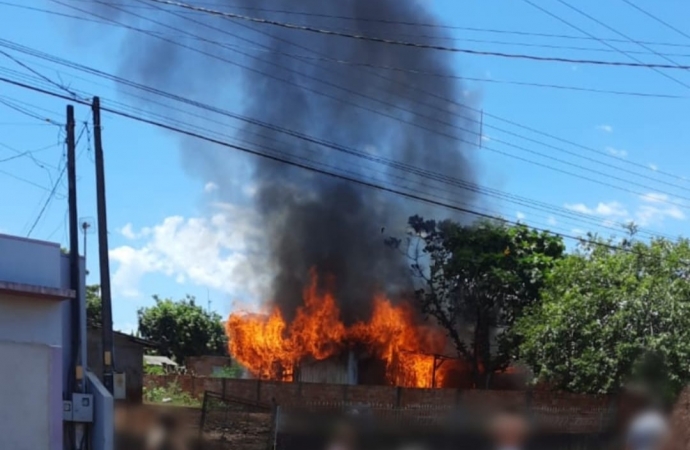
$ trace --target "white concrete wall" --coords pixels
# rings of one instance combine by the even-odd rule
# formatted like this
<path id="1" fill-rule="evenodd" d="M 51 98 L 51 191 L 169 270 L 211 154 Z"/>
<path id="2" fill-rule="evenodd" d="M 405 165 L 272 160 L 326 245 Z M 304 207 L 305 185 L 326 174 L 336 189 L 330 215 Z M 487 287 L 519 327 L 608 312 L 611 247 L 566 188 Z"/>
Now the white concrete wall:
<path id="1" fill-rule="evenodd" d="M 38 449 L 61 450 L 63 446 L 62 401 L 66 366 L 63 361 L 63 320 L 64 308 L 69 302 L 34 297 L 0 294 L 0 449 L 33 450 Z M 50 243 L 0 235 L 0 281 L 52 288 L 67 288 L 70 284 L 64 282 L 64 264 L 66 260 L 61 253 L 59 245 Z"/>
<path id="2" fill-rule="evenodd" d="M 51 403 L 51 384 L 49 379 L 53 355 L 49 346 L 35 344 L 0 341 L 0 361 L 25 361 L 21 364 L 0 364 L 0 400 L 0 444 L 0 448 L 22 450 L 45 449 L 55 449 L 56 445 L 51 445 L 51 410 L 45 406 Z"/>
<path id="3" fill-rule="evenodd" d="M 97 375 L 92 372 L 88 371 L 86 377 L 87 392 L 94 394 L 94 424 L 91 437 L 93 450 L 113 450 L 114 441 L 114 401 L 112 396 L 108 391 L 101 383 Z"/>
<path id="4" fill-rule="evenodd" d="M 27 450 L 40 448 L 59 450 L 62 444 L 62 340 L 61 303 L 51 300 L 0 295 L 0 381 L 0 448 Z"/>

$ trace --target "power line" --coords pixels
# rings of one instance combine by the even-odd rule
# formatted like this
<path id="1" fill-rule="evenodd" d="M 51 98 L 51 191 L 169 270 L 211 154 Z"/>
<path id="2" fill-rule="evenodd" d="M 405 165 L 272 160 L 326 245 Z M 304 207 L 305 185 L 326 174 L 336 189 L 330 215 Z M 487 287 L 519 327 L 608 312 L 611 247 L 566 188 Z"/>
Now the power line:
<path id="1" fill-rule="evenodd" d="M 35 187 L 42 190 L 49 192 L 51 189 L 34 182 L 33 181 L 26 178 L 21 177 L 15 174 L 10 172 L 3 169 L 0 169 L 0 173 L 1 173 L 5 175 L 18 181 L 20 181 Z"/>
<path id="2" fill-rule="evenodd" d="M 535 140 L 516 133 L 511 132 L 501 128 L 490 125 L 486 125 L 487 128 L 494 129 L 522 139 L 524 139 L 553 149 L 559 151 L 564 152 L 573 156 L 593 162 L 601 164 L 605 164 L 608 168 L 610 165 L 589 157 L 583 156 L 577 152 L 573 152 L 538 141 Z M 397 80 L 381 76 L 379 74 L 375 74 L 388 82 L 392 82 L 400 85 L 408 89 L 414 90 L 419 92 L 426 96 L 437 98 L 442 101 L 454 104 L 454 105 L 478 111 L 476 108 L 468 107 L 467 105 L 444 98 L 435 93 L 413 86 L 408 85 Z M 574 165 L 572 164 L 556 158 L 526 149 L 525 148 L 499 139 L 495 139 L 497 142 L 525 151 L 538 154 L 538 155 L 569 165 L 581 168 L 581 166 Z M 638 176 L 676 188 L 676 184 L 665 182 L 649 176 L 650 175 L 641 174 L 619 167 L 615 167 L 616 169 L 633 175 Z M 434 117 L 422 116 L 431 120 L 436 121 L 444 125 L 459 129 L 465 132 L 477 135 L 480 134 L 475 131 L 452 124 L 446 122 L 440 121 Z M 291 41 L 268 34 L 268 36 L 298 47 L 317 54 L 319 53 L 301 45 L 295 44 Z M 222 32 L 228 34 L 227 31 L 219 28 L 210 26 L 206 24 L 185 17 L 184 19 L 188 20 L 216 31 Z M 359 92 L 355 92 L 341 88 L 338 86 L 334 87 L 344 90 L 350 94 L 381 102 L 381 101 L 372 97 L 363 94 Z M 384 106 L 403 110 L 404 112 L 409 113 L 417 114 L 416 112 L 399 106 L 388 103 L 384 103 Z M 490 114 L 486 115 L 524 128 L 530 129 L 513 122 L 506 120 Z M 480 123 L 475 119 L 467 116 L 456 114 L 452 114 L 475 123 Z M 120 11 L 128 13 L 140 18 L 145 19 L 145 17 L 119 8 L 114 8 Z M 418 102 L 425 106 L 437 109 L 445 113 L 446 111 L 428 103 L 424 103 Z M 632 163 L 642 168 L 646 171 L 649 171 L 648 167 L 640 164 Z M 166 27 L 175 29 L 174 27 L 155 21 L 153 22 Z M 238 52 L 245 56 L 251 57 L 256 59 L 256 57 L 243 52 Z M 603 154 L 618 161 L 621 160 L 612 155 Z M 269 61 L 268 64 L 283 68 L 284 67 Z M 306 76 L 314 80 L 323 82 L 323 81 L 310 76 Z M 494 149 L 488 148 L 489 151 L 500 152 Z M 457 140 L 457 137 L 449 136 L 445 136 Z M 613 177 L 621 181 L 627 182 L 627 180 L 623 180 L 619 178 Z M 292 71 L 298 74 L 305 75 L 300 72 Z M 209 42 L 219 44 L 214 41 L 206 40 Z M 196 36 L 190 33 L 186 33 L 187 35 Z M 334 86 L 330 83 L 324 83 L 332 86 Z M 417 124 L 410 124 L 416 126 L 420 126 Z M 421 128 L 431 131 L 425 127 Z M 417 100 L 410 97 L 411 100 Z M 285 80 L 279 79 L 280 82 Z M 601 154 L 598 150 L 596 153 Z M 689 190 L 686 188 L 680 188 L 682 189 Z M 171 13 L 169 13 L 175 15 L 177 14 Z M 358 107 L 360 105 L 354 105 Z M 370 108 L 364 108 L 368 110 Z M 514 156 L 508 155 L 506 155 L 512 157 Z M 636 184 L 633 181 L 632 184 Z M 241 38 L 243 40 L 247 39 Z M 397 120 L 401 119 L 395 118 Z M 260 32 L 264 34 L 266 33 Z M 262 61 L 264 60 L 258 59 Z"/>
<path id="3" fill-rule="evenodd" d="M 30 237 L 35 228 L 40 221 L 44 214 L 47 208 L 54 198 L 56 194 L 57 189 L 60 184 L 61 180 L 65 173 L 67 168 L 67 163 L 63 154 L 63 159 L 62 168 L 46 200 L 29 230 L 26 237 Z M 82 129 L 76 141 L 75 146 L 79 144 L 78 143 L 83 134 L 86 127 L 82 127 Z M 78 97 L 68 99 L 75 101 L 80 97 Z"/>
<path id="4" fill-rule="evenodd" d="M 599 179 L 579 175 L 530 160 L 495 149 L 490 149 L 491 151 L 539 166 L 550 170 L 580 178 L 630 193 L 637 195 L 644 195 L 644 192 L 635 191 L 603 181 Z M 163 95 L 176 100 L 185 102 L 201 108 L 208 109 L 208 105 L 204 105 L 175 95 L 168 94 L 162 91 L 149 88 L 128 81 L 118 77 L 115 77 L 99 72 L 102 75 L 119 82 L 160 95 Z M 536 153 L 542 156 L 559 161 L 561 160 L 538 153 L 520 146 L 511 145 L 514 147 L 522 149 L 529 152 Z M 255 119 L 250 119 L 237 115 L 230 114 L 230 117 L 245 121 Z M 223 114 L 227 114 L 227 111 L 218 110 L 217 108 L 211 108 L 212 111 Z M 258 124 L 265 127 L 267 126 L 272 127 L 272 125 L 255 121 L 250 123 Z M 671 201 L 666 202 L 672 204 L 684 207 L 684 205 Z M 575 166 L 589 171 L 593 170 L 576 165 Z M 646 189 L 652 189 L 652 188 L 642 185 Z M 609 174 L 601 174 L 608 178 Z M 627 182 L 627 180 L 619 179 L 622 181 Z M 304 135 L 299 137 L 304 139 Z M 284 129 L 280 132 L 286 132 Z"/>
<path id="5" fill-rule="evenodd" d="M 22 114 L 40 121 L 47 122 L 52 125 L 60 125 L 57 122 L 49 118 L 44 117 L 34 113 L 26 109 L 13 104 L 9 101 L 2 98 L 0 98 L 0 103 L 13 110 Z"/>
<path id="6" fill-rule="evenodd" d="M 475 193 L 507 201 L 514 204 L 541 211 L 552 213 L 560 217 L 566 217 L 566 220 L 577 218 L 592 225 L 618 231 L 622 228 L 624 224 L 615 224 L 620 228 L 613 228 L 609 226 L 604 226 L 593 216 L 521 197 L 515 195 L 484 187 L 458 179 L 446 177 L 439 178 L 439 174 L 427 171 L 424 175 L 428 178 L 457 187 Z M 231 126 L 224 122 L 220 122 L 206 116 L 202 117 L 170 105 L 157 102 L 150 98 L 130 94 L 124 93 L 147 103 L 159 105 L 167 110 L 177 111 L 191 116 L 207 123 L 213 123 L 223 127 L 227 127 L 237 130 L 241 128 Z M 381 164 L 393 166 L 390 161 L 383 158 L 375 158 L 370 155 L 350 149 L 334 147 L 336 150 L 340 150 L 358 157 Z M 286 143 L 260 133 L 242 130 L 249 133 L 257 135 L 263 140 L 269 140 L 281 144 Z M 155 113 L 146 113 L 183 126 L 188 124 L 177 120 L 170 119 Z M 434 186 L 423 185 L 453 195 L 457 193 Z M 663 233 L 640 230 L 642 234 L 664 236 Z M 399 168 L 408 172 L 420 174 L 418 170 L 410 165 L 411 169 Z M 404 176 L 389 174 L 390 177 L 406 181 Z M 214 130 L 204 129 L 208 133 L 217 134 Z M 333 147 L 338 144 L 322 143 L 324 145 Z M 120 104 L 127 109 L 134 109 L 125 104 Z M 304 149 L 311 153 L 320 154 L 315 151 Z M 256 145 L 254 142 L 249 145 Z M 225 139 L 225 135 L 220 135 Z M 243 140 L 239 142 L 248 142 Z M 237 140 L 236 138 L 228 137 Z"/>
<path id="7" fill-rule="evenodd" d="M 53 143 L 47 146 L 45 146 L 32 150 L 21 151 L 12 147 L 5 143 L 0 142 L 0 147 L 3 147 L 15 153 L 15 156 L 10 157 L 2 159 L 0 159 L 0 162 L 5 162 L 27 156 L 36 162 L 40 161 L 43 164 L 49 165 L 50 164 L 39 160 L 37 160 L 33 154 L 37 152 L 43 151 L 57 146 Z"/>
<path id="8" fill-rule="evenodd" d="M 433 132 L 438 134 L 438 131 L 429 128 L 414 122 L 406 121 L 395 116 L 367 107 L 365 107 L 347 100 L 324 93 L 307 86 L 302 85 L 286 79 L 278 77 L 274 74 L 261 71 L 222 57 L 216 54 L 203 51 L 198 49 L 154 34 L 149 31 L 117 22 L 61 2 L 57 0 L 50 0 L 53 2 L 81 12 L 113 22 L 126 28 L 135 31 L 145 34 L 172 44 L 239 67 L 279 81 L 326 97 L 330 99 L 345 103 L 401 122 Z M 560 141 L 568 143 L 609 158 L 613 158 L 618 162 L 622 161 L 628 164 L 634 165 L 648 172 L 649 168 L 645 165 L 626 160 L 621 159 L 609 154 L 573 143 L 564 139 L 555 137 L 551 135 L 497 116 L 481 111 L 484 115 Z M 290 71 L 318 82 L 345 91 L 349 94 L 380 102 L 380 100 L 350 89 L 345 89 L 328 81 L 323 80 L 301 72 L 286 68 L 272 61 L 266 61 L 258 58 L 252 55 L 235 49 L 230 49 L 242 55 L 253 58 L 268 64 Z M 397 80 L 374 73 L 378 77 L 390 82 L 396 83 L 409 89 L 417 91 L 426 96 L 432 97 L 451 104 L 477 112 L 479 110 L 470 106 L 448 99 L 444 98 L 437 94 L 417 87 L 408 85 Z M 206 42 L 226 48 L 221 44 L 215 41 L 192 34 L 151 19 L 114 6 L 110 3 L 97 2 L 117 10 L 160 25 L 175 30 L 182 32 L 189 36 L 197 38 Z M 548 144 L 490 125 L 486 125 L 487 128 L 495 129 L 517 137 L 549 147 L 558 151 L 564 151 L 570 155 L 589 160 L 591 159 L 574 152 L 569 152 L 558 147 Z M 675 187 L 676 185 L 661 181 L 647 175 L 637 173 L 613 166 L 618 170 Z M 257 44 L 246 39 L 228 32 L 228 31 L 201 23 L 189 18 L 185 17 L 185 19 L 204 26 L 233 36 L 246 41 Z M 432 117 L 429 119 L 476 135 L 476 131 L 460 127 L 456 125 L 440 121 L 436 118 Z M 398 105 L 393 105 L 388 102 L 383 102 L 385 106 L 400 109 L 407 113 L 412 112 L 419 116 L 418 112 L 411 111 Z M 267 34 L 272 37 L 312 52 L 309 48 L 293 43 L 290 41 Z M 524 148 L 505 141 L 497 140 L 496 141 L 515 148 L 524 150 Z M 466 120 L 478 123 L 477 119 L 451 113 Z M 659 173 L 678 179 L 683 179 L 681 177 L 663 172 Z M 454 140 L 458 140 L 457 136 L 440 134 Z M 427 103 L 423 104 L 431 108 L 440 109 L 437 107 Z M 516 156 L 502 152 L 504 156 L 515 157 Z M 554 158 L 536 152 L 537 154 L 552 159 Z M 499 151 L 485 147 L 490 151 L 499 152 Z M 177 15 L 173 12 L 165 11 L 170 14 Z M 447 109 L 442 111 L 447 114 Z M 524 158 L 517 158 L 524 161 Z"/>
<path id="9" fill-rule="evenodd" d="M 284 155 L 273 150 L 271 155 L 249 148 L 234 144 L 189 130 L 184 129 L 155 120 L 142 117 L 136 114 L 129 113 L 110 107 L 105 107 L 101 109 L 115 115 L 177 133 L 236 150 L 313 172 L 318 173 L 358 184 L 385 192 L 391 193 L 414 200 L 442 207 L 483 218 L 501 221 L 507 223 L 518 224 L 512 221 L 489 214 L 479 212 L 470 208 L 449 204 L 445 202 L 424 197 L 416 193 L 404 192 L 371 182 L 358 179 L 316 167 L 312 167 L 305 163 L 291 160 Z M 0 81 L 37 92 L 67 100 L 72 100 L 69 96 L 1 77 Z M 566 238 L 580 240 L 584 238 L 563 233 L 554 232 L 538 227 L 531 227 L 537 230 L 551 233 Z M 603 243 L 591 241 L 598 245 L 603 245 L 613 249 L 621 249 L 618 247 Z M 80 100 L 74 100 L 79 103 L 89 104 Z"/>
<path id="10" fill-rule="evenodd" d="M 600 48 L 571 46 L 537 43 L 493 40 L 470 38 L 462 38 L 443 36 L 424 35 L 403 33 L 392 33 L 385 36 L 438 40 L 444 40 L 456 42 L 464 42 L 484 44 L 517 47 L 540 48 L 586 52 L 596 52 L 617 53 L 613 50 Z M 112 26 L 113 24 L 105 21 L 77 16 L 40 8 L 30 7 L 8 3 L 0 1 L 0 5 L 4 4 L 15 7 L 48 14 L 104 25 L 108 25 Z M 144 9 L 151 10 L 154 8 L 149 5 L 135 5 L 108 1 L 108 5 L 113 6 L 120 6 L 137 9 Z M 663 53 L 668 56 L 690 58 L 690 54 L 686 53 Z M 655 54 L 654 52 L 644 51 L 630 50 L 629 53 L 633 54 L 648 55 Z M 357 30 L 337 28 L 337 31 L 355 33 Z M 196 14 L 196 11 L 182 11 L 181 14 Z M 193 6 L 197 6 L 196 2 Z"/>
<path id="11" fill-rule="evenodd" d="M 641 43 L 636 43 L 634 39 L 616 29 L 597 19 L 589 14 L 567 2 L 563 0 L 558 0 L 560 3 L 582 15 L 590 20 L 628 40 L 632 43 L 634 43 L 673 64 L 679 65 L 679 63 L 673 60 L 666 55 L 660 53 L 646 45 Z M 657 72 L 684 86 L 690 89 L 690 85 L 680 81 L 661 72 L 654 70 Z M 631 52 L 623 52 L 630 57 Z M 638 61 L 635 57 L 634 60 Z"/>
<path id="12" fill-rule="evenodd" d="M 535 209 L 552 213 L 558 216 L 567 216 L 566 221 L 581 217 L 584 219 L 575 226 L 580 228 L 582 221 L 586 222 L 599 228 L 604 228 L 616 231 L 622 230 L 623 224 L 618 224 L 617 228 L 613 228 L 613 222 L 609 225 L 600 223 L 595 217 L 562 208 L 552 206 L 544 203 L 522 198 L 465 182 L 463 184 L 450 183 L 456 186 L 460 186 L 464 190 L 468 190 L 472 192 L 508 201 L 517 205 L 522 205 L 530 209 Z M 190 115 L 204 121 L 204 123 L 214 123 L 224 127 L 228 125 L 225 123 L 219 122 L 205 116 L 203 117 L 192 114 Z M 222 134 L 218 136 L 223 139 L 229 138 L 244 143 L 270 151 L 267 147 L 243 140 L 239 140 Z M 640 234 L 645 234 L 654 237 L 666 237 L 670 239 L 675 238 L 658 232 L 653 232 L 640 229 Z M 178 126 L 188 126 L 187 122 L 183 122 L 173 119 L 167 118 L 158 114 L 152 115 L 161 118 L 167 123 L 172 122 L 178 124 Z M 450 194 L 449 198 L 453 198 L 457 193 L 420 183 L 417 184 Z M 250 132 L 262 138 L 262 141 L 267 139 L 280 144 L 284 144 L 284 142 L 266 136 L 259 133 Z M 400 176 L 389 174 L 388 177 L 405 181 L 409 181 L 409 176 Z M 356 171 L 344 171 L 358 177 L 363 173 L 361 168 Z M 197 130 L 201 129 L 204 133 L 219 134 L 214 130 L 196 127 Z M 177 109 L 165 104 L 166 110 L 176 110 L 186 114 L 190 114 L 189 112 Z M 342 171 L 343 164 L 338 163 L 337 167 L 327 166 L 329 168 Z M 149 98 L 134 96 L 149 103 L 153 102 L 159 104 Z M 540 216 L 548 218 L 549 229 L 558 228 L 550 222 L 550 218 L 546 216 Z M 135 109 L 133 110 L 140 116 L 143 114 L 153 114 Z M 309 152 L 321 156 L 320 152 L 305 147 Z M 493 211 L 488 211 L 482 208 L 487 214 L 501 215 Z M 127 105 L 122 104 L 126 109 L 134 109 Z M 372 160 L 368 155 L 362 155 L 367 159 Z M 429 179 L 436 179 L 438 178 L 430 175 Z M 539 218 L 539 213 L 535 215 Z M 532 218 L 531 222 L 535 222 Z"/>
<path id="13" fill-rule="evenodd" d="M 622 0 L 622 1 L 643 14 L 649 17 L 655 21 L 663 25 L 690 40 L 690 34 L 687 33 L 672 25 L 668 22 L 656 16 L 644 9 L 629 0 Z"/>
<path id="14" fill-rule="evenodd" d="M 218 16 L 270 25 L 296 30 L 373 42 L 417 48 L 444 51 L 482 56 L 490 56 L 514 59 L 523 59 L 535 61 L 611 66 L 643 68 L 672 69 L 680 69 L 685 70 L 690 69 L 690 65 L 686 66 L 646 63 L 636 62 L 638 63 L 584 59 L 574 59 L 559 57 L 548 57 L 525 54 L 519 54 L 490 51 L 483 51 L 465 48 L 417 43 L 383 38 L 341 32 L 334 30 L 319 29 L 308 26 L 298 25 L 260 18 L 251 17 L 227 12 L 218 11 L 169 0 L 147 0 L 149 1 L 187 9 Z"/>
<path id="15" fill-rule="evenodd" d="M 374 189 L 430 204 L 443 207 L 463 213 L 487 219 L 500 221 L 517 225 L 516 222 L 475 211 L 470 209 L 423 197 L 417 194 L 400 191 L 391 188 L 329 171 L 291 160 L 282 156 L 262 153 L 252 149 L 216 139 L 188 130 L 183 129 L 150 119 L 145 118 L 109 107 L 102 107 L 103 111 L 132 120 L 143 123 L 190 137 L 257 156 L 277 162 L 357 184 Z M 23 88 L 71 101 L 88 104 L 80 100 L 75 100 L 65 95 L 4 78 L 0 78 L 1 81 Z M 577 236 L 553 233 L 565 238 L 580 240 Z M 551 233 L 550 230 L 535 228 L 539 231 Z"/>
<path id="16" fill-rule="evenodd" d="M 595 38 L 584 36 L 544 33 L 539 33 L 531 31 L 494 29 L 451 25 L 436 23 L 428 23 L 392 20 L 385 18 L 357 17 L 302 11 L 273 9 L 260 7 L 233 5 L 224 5 L 224 7 L 233 9 L 307 17 L 323 18 L 327 19 L 381 24 L 410 26 L 420 28 L 443 29 L 475 32 L 476 33 L 502 34 L 532 37 L 540 37 L 573 40 L 597 41 L 602 40 L 610 42 L 626 43 L 629 41 L 612 38 Z M 681 47 L 690 47 L 690 45 L 678 43 L 643 41 L 634 42 L 658 46 Z M 217 7 L 222 5 L 216 2 L 204 2 L 196 1 L 188 3 L 193 6 L 210 6 Z M 2 4 L 28 9 L 38 9 L 1 1 Z M 133 7 L 138 6 L 123 3 L 109 2 L 115 5 Z M 70 0 L 74 2 L 88 3 L 93 0 Z"/>
<path id="17" fill-rule="evenodd" d="M 622 91 L 607 89 L 600 89 L 568 85 L 499 79 L 459 76 L 450 74 L 436 73 L 420 70 L 382 65 L 377 65 L 368 63 L 321 57 L 312 57 L 305 55 L 293 55 L 283 52 L 264 50 L 273 53 L 308 60 L 313 60 L 345 65 L 358 66 L 441 78 L 446 78 L 483 83 L 500 84 L 549 89 L 612 95 L 648 98 L 675 99 L 686 99 L 690 97 L 680 95 L 646 92 Z M 50 10 L 9 3 L 0 1 L 1 4 L 29 10 L 103 25 L 114 26 L 122 28 L 120 24 L 68 14 Z M 554 46 L 546 46 L 550 48 L 599 51 L 614 51 L 603 49 Z M 485 41 L 468 39 L 468 41 L 512 45 L 524 45 L 508 42 Z M 150 29 L 151 33 L 173 38 L 176 36 L 167 35 Z M 669 56 L 686 56 L 690 58 L 690 54 L 673 54 Z M 226 46 L 234 46 L 227 42 Z M 137 7 L 135 4 L 129 7 Z M 531 46 L 533 44 L 523 44 Z"/>
<path id="18" fill-rule="evenodd" d="M 52 84 L 60 89 L 65 91 L 74 96 L 76 96 L 76 94 L 61 84 L 55 82 L 51 79 L 45 76 L 26 65 L 9 54 L 5 52 L 0 50 L 0 54 L 4 55 L 4 56 L 40 78 Z"/>
<path id="19" fill-rule="evenodd" d="M 138 85 L 135 87 L 149 91 L 151 91 L 151 90 L 145 87 L 140 86 L 142 85 Z M 158 92 L 153 92 L 159 94 L 166 95 L 165 93 L 161 93 L 160 91 Z M 120 82 L 127 81 L 125 80 L 119 79 L 121 80 L 117 80 Z M 126 84 L 132 85 L 131 82 L 130 82 Z M 180 98 L 176 98 L 176 100 L 180 100 Z M 262 126 L 266 126 L 265 124 L 261 124 Z M 204 107 L 204 105 L 202 105 L 199 107 Z M 246 120 L 246 118 L 243 118 L 241 119 Z M 206 106 L 206 109 L 208 109 L 208 106 Z M 170 95 L 168 95 L 166 96 L 170 97 Z M 217 112 L 219 111 L 215 111 L 213 112 Z M 195 106 L 200 106 L 198 105 L 197 105 Z M 182 100 L 184 100 L 183 98 Z M 187 102 L 189 102 L 188 100 Z M 237 118 L 236 116 L 235 118 Z M 518 204 L 520 204 L 519 202 Z M 148 99 L 147 100 L 148 102 Z"/>
<path id="20" fill-rule="evenodd" d="M 189 46 L 157 36 L 152 36 L 170 43 L 249 70 L 285 83 L 370 112 L 428 131 L 453 140 L 473 145 L 475 144 L 455 135 L 432 129 L 415 121 L 407 120 L 337 97 L 318 91 L 311 87 L 298 84 L 275 75 L 251 68 L 211 53 L 205 52 Z M 494 138 L 496 142 L 573 167 L 648 189 L 653 189 L 648 186 L 598 171 L 542 153 L 502 140 Z M 486 150 L 548 169 L 580 178 L 637 195 L 645 195 L 641 192 L 638 192 L 596 179 L 579 175 L 543 164 L 487 146 L 482 146 Z M 380 100 L 353 90 L 341 87 L 330 82 L 269 62 L 263 61 L 270 64 L 346 92 L 351 95 L 357 96 L 376 101 L 389 108 L 399 109 L 404 112 L 419 115 L 419 113 L 392 103 Z M 606 164 L 595 159 L 580 155 L 579 153 L 566 150 L 487 124 L 487 127 L 570 154 L 570 155 L 600 164 Z M 174 27 L 114 6 L 108 3 L 98 2 L 114 9 L 134 16 L 179 31 L 183 31 Z M 434 117 L 420 116 L 447 126 L 458 129 L 471 134 L 480 135 L 476 131 L 461 127 L 454 124 L 442 121 Z M 659 180 L 644 174 L 640 174 L 620 167 L 615 169 L 677 188 L 677 185 Z M 143 30 L 123 24 L 124 26 L 149 35 L 151 34 Z M 439 97 L 439 95 L 415 88 L 426 95 Z M 463 107 L 465 105 L 445 99 L 441 100 Z M 201 38 L 209 43 L 219 45 L 216 41 Z M 252 55 L 239 51 L 240 54 L 253 58 L 257 58 Z M 200 23 L 200 24 L 219 31 L 225 31 L 220 29 Z M 460 116 L 465 119 L 478 123 L 476 119 Z M 669 203 L 684 206 L 680 203 L 669 201 Z M 66 5 L 74 9 L 84 12 L 83 10 Z M 188 35 L 197 36 L 187 32 L 183 32 Z M 425 106 L 433 107 L 433 105 L 425 104 Z M 62 3 L 56 0 L 51 0 L 57 3 Z M 193 19 L 185 18 L 196 23 Z M 689 188 L 681 187 L 685 191 Z M 605 166 L 610 169 L 610 164 Z"/>
<path id="21" fill-rule="evenodd" d="M 542 7 L 530 0 L 522 0 L 526 3 L 559 21 L 580 32 L 590 37 L 594 37 L 592 34 Z M 601 22 L 579 9 L 561 0 L 557 0 L 562 4 L 574 10 L 580 14 L 613 31 L 631 41 L 632 39 L 615 30 L 602 22 Z M 690 88 L 690 85 L 689 85 L 678 79 L 659 70 L 660 66 L 651 64 L 645 66 L 666 78 L 674 82 L 687 88 Z M 625 51 L 620 49 L 609 43 L 602 40 L 600 40 L 601 43 L 613 49 L 639 64 L 644 64 L 639 59 Z M 674 67 L 678 69 L 683 69 L 683 67 L 674 62 L 674 66 L 665 67 L 667 68 Z"/>

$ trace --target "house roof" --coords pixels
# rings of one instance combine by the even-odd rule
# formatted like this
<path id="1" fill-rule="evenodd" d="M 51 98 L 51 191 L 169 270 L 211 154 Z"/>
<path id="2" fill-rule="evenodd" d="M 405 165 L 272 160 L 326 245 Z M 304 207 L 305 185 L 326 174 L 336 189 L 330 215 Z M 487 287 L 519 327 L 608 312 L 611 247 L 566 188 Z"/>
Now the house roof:
<path id="1" fill-rule="evenodd" d="M 140 345 L 145 347 L 154 348 L 158 348 L 158 346 L 155 342 L 134 336 L 124 333 L 118 331 L 114 331 L 113 333 L 122 337 L 126 338 L 132 342 Z"/>
<path id="2" fill-rule="evenodd" d="M 151 348 L 157 348 L 160 346 L 155 342 L 134 336 L 129 334 L 114 330 L 112 335 L 121 337 L 141 346 Z M 90 330 L 101 330 L 101 325 L 91 323 L 88 326 Z"/>
<path id="3" fill-rule="evenodd" d="M 179 365 L 167 357 L 163 356 L 148 355 L 144 355 L 144 363 L 147 365 L 162 366 L 166 365 L 173 366 L 177 366 Z"/>

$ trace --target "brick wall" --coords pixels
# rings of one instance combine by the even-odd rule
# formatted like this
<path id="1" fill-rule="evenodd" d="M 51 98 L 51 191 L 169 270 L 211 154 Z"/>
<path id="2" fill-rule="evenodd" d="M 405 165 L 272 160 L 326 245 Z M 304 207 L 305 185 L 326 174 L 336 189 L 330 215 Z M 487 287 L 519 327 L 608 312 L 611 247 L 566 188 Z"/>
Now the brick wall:
<path id="1" fill-rule="evenodd" d="M 550 429 L 571 433 L 590 433 L 599 432 L 614 407 L 620 415 L 621 403 L 613 397 L 580 395 L 557 392 L 535 391 L 500 391 L 445 389 L 420 389 L 383 386 L 344 385 L 309 383 L 289 383 L 269 381 L 202 377 L 187 375 L 168 375 L 164 376 L 145 376 L 145 386 L 166 386 L 175 381 L 185 391 L 197 398 L 202 399 L 205 390 L 269 404 L 274 400 L 280 405 L 297 405 L 308 403 L 340 404 L 345 403 L 363 403 L 373 407 L 388 408 L 393 407 L 421 409 L 432 407 L 439 410 L 461 404 L 486 408 L 510 406 L 529 407 L 537 419 Z"/>
<path id="2" fill-rule="evenodd" d="M 187 375 L 167 375 L 161 376 L 145 375 L 145 386 L 165 386 L 176 381 L 183 390 L 198 398 L 203 397 L 204 391 L 211 391 L 255 401 L 270 403 L 274 398 L 278 404 L 290 404 L 304 402 L 337 402 L 362 403 L 403 407 L 419 405 L 453 405 L 460 402 L 474 404 L 503 406 L 514 405 L 530 405 L 534 407 L 546 409 L 563 409 L 600 411 L 610 407 L 613 398 L 605 396 L 591 396 L 554 392 L 535 391 L 530 393 L 523 391 L 495 391 L 473 390 L 401 388 L 386 386 L 372 386 L 305 383 L 288 383 L 272 381 L 202 377 Z"/>
<path id="3" fill-rule="evenodd" d="M 185 359 L 185 367 L 189 373 L 198 376 L 212 376 L 214 368 L 218 368 L 231 367 L 232 361 L 230 357 L 216 356 L 201 356 L 199 357 L 189 357 Z"/>

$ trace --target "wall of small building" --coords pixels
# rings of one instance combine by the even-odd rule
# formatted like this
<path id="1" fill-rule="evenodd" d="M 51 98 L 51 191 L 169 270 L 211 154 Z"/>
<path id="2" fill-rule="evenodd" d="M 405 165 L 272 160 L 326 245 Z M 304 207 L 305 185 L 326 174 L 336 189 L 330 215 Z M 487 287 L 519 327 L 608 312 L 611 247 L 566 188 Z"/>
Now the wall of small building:
<path id="1" fill-rule="evenodd" d="M 305 360 L 301 362 L 295 373 L 295 381 L 307 383 L 318 383 L 341 384 L 352 385 L 357 384 L 357 370 L 356 368 L 357 360 L 348 353 L 318 361 L 313 361 Z"/>
<path id="2" fill-rule="evenodd" d="M 23 450 L 45 449 L 58 450 L 62 448 L 62 398 L 64 374 L 66 369 L 63 357 L 63 314 L 65 302 L 37 297 L 0 294 L 0 389 L 0 448 Z M 62 257 L 59 245 L 0 235 L 0 281 L 53 288 L 64 288 L 62 281 Z"/>
<path id="3" fill-rule="evenodd" d="M 200 356 L 196 357 L 189 357 L 185 358 L 185 365 L 187 372 L 199 376 L 214 376 L 219 375 L 222 370 L 228 368 L 232 367 L 232 360 L 230 357 L 220 356 Z"/>
<path id="4" fill-rule="evenodd" d="M 144 375 L 143 363 L 144 347 L 140 344 L 134 342 L 127 336 L 119 333 L 115 333 L 113 343 L 114 345 L 113 360 L 115 371 L 125 373 L 126 393 L 126 401 L 132 403 L 141 403 L 143 399 L 143 373 Z M 87 351 L 90 370 L 102 380 L 103 372 L 102 349 L 102 335 L 100 329 L 89 329 L 87 332 Z"/>

